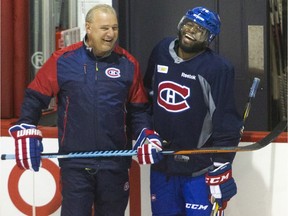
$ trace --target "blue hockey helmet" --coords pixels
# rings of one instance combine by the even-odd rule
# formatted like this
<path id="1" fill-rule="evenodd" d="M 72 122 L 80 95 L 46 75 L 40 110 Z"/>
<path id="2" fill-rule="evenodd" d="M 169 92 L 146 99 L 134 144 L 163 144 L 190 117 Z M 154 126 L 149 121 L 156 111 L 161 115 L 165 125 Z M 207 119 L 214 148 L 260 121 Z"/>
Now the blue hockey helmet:
<path id="1" fill-rule="evenodd" d="M 196 7 L 192 9 L 187 11 L 187 13 L 183 16 L 178 25 L 178 30 L 180 30 L 186 19 L 190 20 L 196 23 L 209 31 L 209 39 L 208 37 L 209 44 L 215 37 L 215 36 L 219 34 L 220 33 L 220 29 L 221 23 L 219 15 L 203 7 Z"/>

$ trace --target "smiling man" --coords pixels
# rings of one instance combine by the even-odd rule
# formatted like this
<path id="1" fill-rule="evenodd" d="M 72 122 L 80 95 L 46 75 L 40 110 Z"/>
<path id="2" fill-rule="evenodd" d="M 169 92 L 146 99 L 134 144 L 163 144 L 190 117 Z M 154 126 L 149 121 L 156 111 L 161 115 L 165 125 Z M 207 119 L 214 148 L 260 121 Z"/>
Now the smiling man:
<path id="1" fill-rule="evenodd" d="M 98 6 L 88 12 L 86 16 L 86 25 L 85 23 L 87 37 L 86 38 L 86 42 L 89 47 L 91 47 L 95 56 L 101 57 L 109 55 L 113 49 L 116 42 L 118 38 L 118 23 L 117 16 L 114 10 L 112 10 L 109 8 L 100 7 Z"/>
<path id="2" fill-rule="evenodd" d="M 197 7 L 187 11 L 178 24 L 178 38 L 164 38 L 152 51 L 144 79 L 144 84 L 153 100 L 153 110 L 154 128 L 163 139 L 167 140 L 169 144 L 166 148 L 177 150 L 191 149 L 212 146 L 238 146 L 242 124 L 241 116 L 236 111 L 233 92 L 234 84 L 234 70 L 232 65 L 225 59 L 209 48 L 209 44 L 220 32 L 220 20 L 218 14 L 204 7 Z M 222 215 L 228 201 L 236 194 L 237 190 L 232 174 L 231 164 L 236 154 L 223 154 L 179 155 L 175 157 L 166 155 L 160 162 L 151 166 L 151 203 L 153 216 L 210 216 L 212 204 L 217 203 L 220 207 L 219 212 L 215 211 L 218 216 Z"/>
<path id="3" fill-rule="evenodd" d="M 67 154 L 73 152 L 86 152 L 104 150 L 126 150 L 132 148 L 132 138 L 138 137 L 153 137 L 153 142 L 143 143 L 137 150 L 141 162 L 146 155 L 150 160 L 144 163 L 152 163 L 156 151 L 161 151 L 161 140 L 153 130 L 147 130 L 152 127 L 148 99 L 143 84 L 138 61 L 130 54 L 116 44 L 118 37 L 118 23 L 115 10 L 111 6 L 104 4 L 99 4 L 89 10 L 86 16 L 86 35 L 83 41 L 71 45 L 55 52 L 51 56 L 38 72 L 35 78 L 28 86 L 22 106 L 21 115 L 17 123 L 8 130 L 15 141 L 15 152 L 17 165 L 21 168 L 38 171 L 41 164 L 41 153 L 43 149 L 41 131 L 36 127 L 40 119 L 43 109 L 47 108 L 52 97 L 57 97 L 58 139 L 60 154 Z M 94 204 L 94 216 L 124 216 L 129 196 L 129 179 L 128 170 L 131 165 L 131 157 L 111 157 L 99 158 L 81 158 L 59 159 L 59 164 L 61 168 L 61 187 L 62 197 L 61 216 L 77 216 L 92 215 L 92 208 Z M 154 152 L 153 156 L 149 152 Z"/>

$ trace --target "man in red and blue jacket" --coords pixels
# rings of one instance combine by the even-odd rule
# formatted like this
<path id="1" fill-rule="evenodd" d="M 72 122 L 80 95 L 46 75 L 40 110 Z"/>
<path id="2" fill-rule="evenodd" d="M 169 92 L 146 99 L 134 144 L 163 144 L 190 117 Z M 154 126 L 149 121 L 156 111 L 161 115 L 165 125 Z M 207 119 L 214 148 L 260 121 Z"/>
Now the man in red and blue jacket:
<path id="1" fill-rule="evenodd" d="M 121 150 L 132 149 L 132 138 L 139 136 L 137 143 L 138 156 L 140 164 L 148 164 L 157 162 L 156 153 L 162 150 L 161 141 L 156 132 L 150 130 L 151 126 L 147 96 L 144 89 L 138 62 L 133 56 L 116 44 L 118 37 L 118 22 L 115 10 L 110 6 L 101 4 L 94 7 L 86 14 L 86 35 L 83 42 L 79 42 L 55 52 L 51 56 L 39 71 L 26 90 L 24 101 L 22 106 L 21 115 L 17 123 L 8 130 L 15 141 L 15 152 L 17 165 L 21 168 L 38 171 L 41 164 L 42 140 L 42 134 L 36 127 L 40 119 L 43 109 L 47 108 L 52 97 L 57 96 L 57 118 L 59 149 L 59 153 L 63 154 L 73 152 L 104 150 Z M 92 205 L 95 204 L 94 211 L 95 215 L 124 215 L 128 201 L 129 191 L 129 185 L 128 170 L 131 164 L 131 157 L 102 157 L 100 158 L 80 158 L 58 159 L 61 170 L 62 193 L 63 197 L 61 215 L 91 215 Z M 147 137 L 150 142 L 143 144 Z"/>

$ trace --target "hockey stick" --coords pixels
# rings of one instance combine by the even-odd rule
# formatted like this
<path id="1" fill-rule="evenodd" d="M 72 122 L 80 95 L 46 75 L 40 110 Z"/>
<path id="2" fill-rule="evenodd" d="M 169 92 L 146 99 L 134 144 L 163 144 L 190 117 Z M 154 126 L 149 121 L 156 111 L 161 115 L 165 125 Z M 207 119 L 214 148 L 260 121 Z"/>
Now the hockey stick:
<path id="1" fill-rule="evenodd" d="M 285 129 L 287 125 L 287 120 L 285 119 L 280 122 L 269 134 L 259 141 L 245 146 L 221 147 L 211 147 L 196 149 L 182 150 L 176 151 L 178 150 L 165 150 L 161 152 L 165 155 L 183 155 L 213 153 L 223 153 L 240 152 L 244 152 L 255 151 L 263 148 L 275 140 Z M 41 154 L 41 158 L 89 158 L 102 157 L 125 156 L 137 156 L 137 150 L 112 150 L 110 151 L 102 151 L 80 152 L 76 152 L 67 154 L 49 153 L 45 153 Z M 14 154 L 1 154 L 1 160 L 16 159 Z"/>
<path id="2" fill-rule="evenodd" d="M 218 203 L 214 201 L 213 204 L 212 210 L 210 216 L 217 216 L 217 215 L 219 208 L 219 204 Z"/>
<path id="3" fill-rule="evenodd" d="M 252 99 L 255 98 L 256 94 L 260 81 L 260 79 L 256 77 L 255 77 L 253 81 L 252 85 L 250 89 L 248 100 L 245 107 L 243 115 L 243 123 L 245 126 L 246 120 L 250 112 Z"/>

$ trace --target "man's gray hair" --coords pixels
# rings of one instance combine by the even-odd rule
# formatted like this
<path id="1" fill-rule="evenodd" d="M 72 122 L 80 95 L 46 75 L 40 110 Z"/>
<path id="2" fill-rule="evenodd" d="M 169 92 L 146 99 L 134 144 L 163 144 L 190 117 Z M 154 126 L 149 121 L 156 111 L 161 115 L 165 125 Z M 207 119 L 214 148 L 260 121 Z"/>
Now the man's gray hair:
<path id="1" fill-rule="evenodd" d="M 99 4 L 95 6 L 90 9 L 87 14 L 85 20 L 87 22 L 92 22 L 94 16 L 93 16 L 96 11 L 102 11 L 102 12 L 114 14 L 116 17 L 117 15 L 117 14 L 114 8 L 111 6 L 107 4 Z"/>

